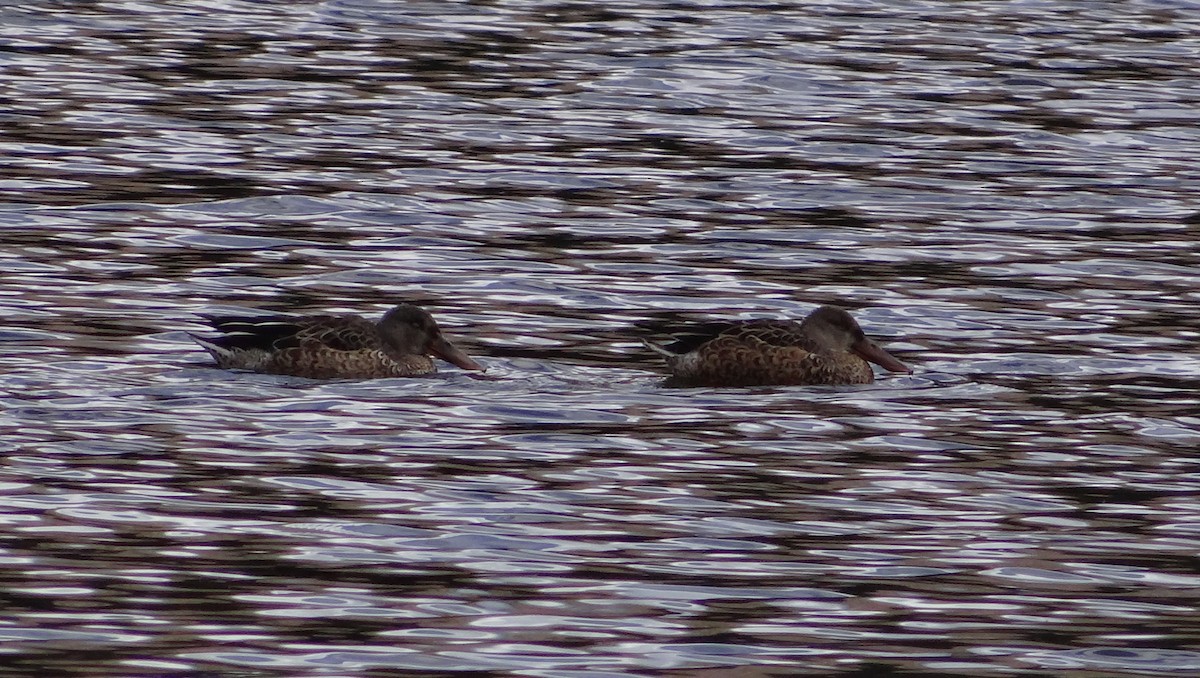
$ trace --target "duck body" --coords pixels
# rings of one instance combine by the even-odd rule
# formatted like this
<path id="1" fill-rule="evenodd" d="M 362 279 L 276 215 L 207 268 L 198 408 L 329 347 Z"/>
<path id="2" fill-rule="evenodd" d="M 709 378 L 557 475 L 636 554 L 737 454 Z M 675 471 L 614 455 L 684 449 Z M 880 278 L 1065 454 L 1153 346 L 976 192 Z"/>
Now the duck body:
<path id="1" fill-rule="evenodd" d="M 800 322 L 785 320 L 757 320 L 704 324 L 691 329 L 673 343 L 663 347 L 647 344 L 664 356 L 671 374 L 664 385 L 672 386 L 842 385 L 872 383 L 875 377 L 868 360 L 896 372 L 910 372 L 909 368 L 867 338 L 855 320 L 845 310 L 832 306 L 821 306 Z"/>
<path id="2" fill-rule="evenodd" d="M 319 379 L 337 378 L 354 379 L 424 376 L 438 371 L 431 354 L 468 370 L 482 370 L 481 366 L 443 337 L 434 319 L 423 309 L 408 304 L 394 307 L 377 323 L 355 315 L 274 316 L 265 317 L 211 316 L 205 318 L 223 336 L 208 338 L 191 335 L 193 339 L 210 353 L 219 367 Z"/>

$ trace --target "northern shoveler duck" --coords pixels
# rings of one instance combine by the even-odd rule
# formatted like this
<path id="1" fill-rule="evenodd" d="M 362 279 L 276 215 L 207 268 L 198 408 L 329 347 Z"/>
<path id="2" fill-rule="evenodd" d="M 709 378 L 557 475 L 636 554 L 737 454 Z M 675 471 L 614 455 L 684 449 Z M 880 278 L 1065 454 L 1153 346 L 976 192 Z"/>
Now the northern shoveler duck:
<path id="1" fill-rule="evenodd" d="M 820 306 L 799 323 L 785 320 L 757 320 L 705 324 L 677 336 L 678 341 L 664 347 L 647 342 L 647 346 L 665 356 L 672 376 L 665 382 L 667 386 L 835 385 L 873 383 L 874 374 L 868 360 L 894 372 L 912 372 L 909 368 L 866 337 L 859 325 L 845 310 L 834 306 Z"/>
<path id="2" fill-rule="evenodd" d="M 206 320 L 225 336 L 213 339 L 190 335 L 211 354 L 219 367 L 313 378 L 349 378 L 358 379 L 420 376 L 437 372 L 431 354 L 467 370 L 485 369 L 446 339 L 430 314 L 419 307 L 405 304 L 390 309 L 377 324 L 356 315 L 325 315 L 294 317 L 229 317 L 206 316 Z"/>

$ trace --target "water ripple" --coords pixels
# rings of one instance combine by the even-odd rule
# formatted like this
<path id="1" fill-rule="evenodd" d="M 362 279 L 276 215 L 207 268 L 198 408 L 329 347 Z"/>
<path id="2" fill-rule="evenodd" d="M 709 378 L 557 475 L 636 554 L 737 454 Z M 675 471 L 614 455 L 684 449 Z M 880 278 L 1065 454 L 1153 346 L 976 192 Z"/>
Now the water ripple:
<path id="1" fill-rule="evenodd" d="M 0 8 L 7 54 L 0 297 L 8 302 L 0 339 L 5 574 L 7 660 L 14 672 L 154 676 L 175 673 L 301 675 L 466 671 L 565 678 L 671 671 L 706 677 L 741 672 L 990 676 L 999 671 L 1194 673 L 1197 437 L 1195 167 L 1193 2 L 925 4 L 908 8 L 838 1 L 790 6 L 535 3 L 219 2 L 216 10 L 168 0 L 63 8 L 35 2 Z M 423 305 L 487 373 L 445 367 L 434 378 L 327 382 L 217 370 L 190 337 L 207 313 L 379 313 L 401 301 Z M 861 387 L 667 389 L 661 359 L 641 345 L 649 328 L 717 318 L 800 317 L 823 302 L 847 306 L 873 336 L 917 370 Z"/>

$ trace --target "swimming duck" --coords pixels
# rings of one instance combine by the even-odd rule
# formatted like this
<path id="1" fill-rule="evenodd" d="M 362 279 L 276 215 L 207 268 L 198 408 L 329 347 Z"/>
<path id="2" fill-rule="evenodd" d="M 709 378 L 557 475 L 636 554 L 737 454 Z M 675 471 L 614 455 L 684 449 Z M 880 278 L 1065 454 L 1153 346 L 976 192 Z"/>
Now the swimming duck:
<path id="1" fill-rule="evenodd" d="M 419 307 L 406 304 L 390 309 L 377 324 L 357 315 L 322 315 L 295 317 L 248 317 L 206 316 L 206 320 L 225 336 L 211 339 L 190 335 L 211 354 L 219 367 L 313 378 L 349 378 L 356 379 L 421 376 L 437 372 L 431 354 L 469 371 L 485 369 L 446 339 L 430 314 Z"/>
<path id="2" fill-rule="evenodd" d="M 912 372 L 909 368 L 866 337 L 859 325 L 849 313 L 835 306 L 820 306 L 799 323 L 786 320 L 757 320 L 704 324 L 687 332 L 665 347 L 646 342 L 648 347 L 665 356 L 671 375 L 666 382 L 667 386 L 835 385 L 873 383 L 874 374 L 868 360 L 893 372 Z"/>

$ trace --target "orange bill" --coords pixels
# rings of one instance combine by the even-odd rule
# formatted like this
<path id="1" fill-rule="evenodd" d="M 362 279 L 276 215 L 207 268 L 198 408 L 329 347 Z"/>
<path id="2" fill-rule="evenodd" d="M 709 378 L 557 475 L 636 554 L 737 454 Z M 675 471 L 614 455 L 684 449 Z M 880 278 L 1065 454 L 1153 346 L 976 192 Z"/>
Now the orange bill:
<path id="1" fill-rule="evenodd" d="M 465 370 L 485 370 L 485 368 L 442 337 L 438 337 L 430 347 L 431 352 L 438 357 Z"/>
<path id="2" fill-rule="evenodd" d="M 892 372 L 900 372 L 911 373 L 912 370 L 869 339 L 864 338 L 852 345 L 851 350 L 866 361 L 877 364 Z"/>

